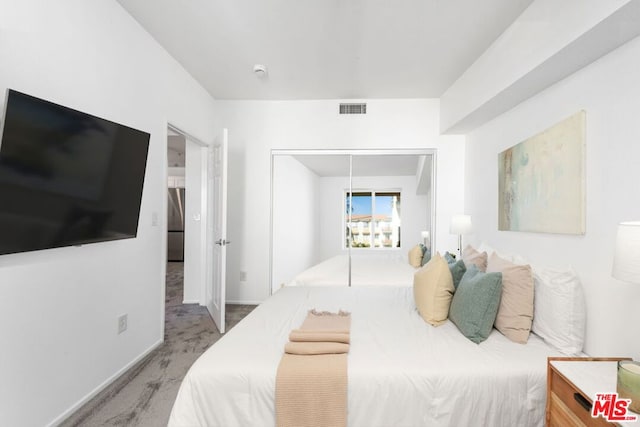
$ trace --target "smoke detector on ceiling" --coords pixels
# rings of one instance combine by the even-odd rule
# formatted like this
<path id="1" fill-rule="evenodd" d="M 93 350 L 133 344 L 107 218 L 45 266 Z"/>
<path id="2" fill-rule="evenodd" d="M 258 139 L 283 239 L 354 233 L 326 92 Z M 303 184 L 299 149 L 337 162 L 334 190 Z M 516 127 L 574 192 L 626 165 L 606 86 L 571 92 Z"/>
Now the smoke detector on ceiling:
<path id="1" fill-rule="evenodd" d="M 260 64 L 256 64 L 253 68 L 254 74 L 259 78 L 265 78 L 267 75 L 267 67 L 264 65 Z"/>

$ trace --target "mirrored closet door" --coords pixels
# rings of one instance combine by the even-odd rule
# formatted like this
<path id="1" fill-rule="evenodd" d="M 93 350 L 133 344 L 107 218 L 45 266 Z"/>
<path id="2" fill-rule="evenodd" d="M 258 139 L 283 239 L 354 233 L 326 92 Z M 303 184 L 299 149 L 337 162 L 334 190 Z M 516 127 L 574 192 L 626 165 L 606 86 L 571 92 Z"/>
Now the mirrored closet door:
<path id="1" fill-rule="evenodd" d="M 433 187 L 435 175 L 435 150 L 272 150 L 272 178 L 271 291 L 275 292 L 282 286 L 326 286 L 403 285 L 412 280 L 414 270 L 408 264 L 408 250 L 422 242 L 430 252 L 432 244 L 432 230 L 435 208 Z"/>

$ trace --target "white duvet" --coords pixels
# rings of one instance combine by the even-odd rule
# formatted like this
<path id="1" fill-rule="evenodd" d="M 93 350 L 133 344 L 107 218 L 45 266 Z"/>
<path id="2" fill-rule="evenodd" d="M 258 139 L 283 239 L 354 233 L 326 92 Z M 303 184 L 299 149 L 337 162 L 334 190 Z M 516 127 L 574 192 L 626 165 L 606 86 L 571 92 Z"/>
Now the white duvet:
<path id="1" fill-rule="evenodd" d="M 526 345 L 513 343 L 494 329 L 486 342 L 477 345 L 465 338 L 450 321 L 436 328 L 424 322 L 415 309 L 411 287 L 382 287 L 297 287 L 283 288 L 257 308 L 199 358 L 183 380 L 169 420 L 169 426 L 271 426 L 275 425 L 274 392 L 276 371 L 291 329 L 298 328 L 309 309 L 336 311 L 342 309 L 352 312 L 351 345 L 348 360 L 348 423 L 349 427 L 480 426 L 542 426 L 544 422 L 546 387 L 546 356 L 559 355 L 533 334 Z"/>
<path id="2" fill-rule="evenodd" d="M 353 254 L 351 258 L 351 286 L 376 286 L 380 285 L 395 286 L 412 286 L 414 273 L 418 270 L 409 264 L 406 256 L 399 256 L 399 254 Z M 348 286 L 349 255 L 338 255 L 323 261 L 300 273 L 287 286 Z"/>

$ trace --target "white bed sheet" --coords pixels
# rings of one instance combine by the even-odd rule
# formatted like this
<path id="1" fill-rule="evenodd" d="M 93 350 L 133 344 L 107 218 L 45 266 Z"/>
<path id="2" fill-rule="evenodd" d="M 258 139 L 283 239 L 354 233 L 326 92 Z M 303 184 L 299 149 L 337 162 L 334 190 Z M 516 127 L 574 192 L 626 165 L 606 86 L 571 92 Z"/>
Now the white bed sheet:
<path id="1" fill-rule="evenodd" d="M 560 355 L 533 334 L 526 345 L 513 343 L 494 329 L 486 342 L 477 345 L 465 338 L 450 321 L 437 328 L 424 322 L 415 309 L 411 288 L 385 287 L 297 287 L 283 288 L 258 307 L 198 359 L 183 380 L 170 417 L 169 426 L 275 426 L 274 395 L 276 371 L 291 329 L 298 328 L 310 308 L 334 311 L 341 309 L 352 312 L 351 346 L 348 361 L 348 423 L 349 427 L 426 426 L 542 426 L 544 421 L 546 390 L 546 357 Z"/>
<path id="2" fill-rule="evenodd" d="M 377 286 L 381 285 L 392 286 L 412 286 L 414 273 L 418 270 L 408 263 L 407 257 L 395 254 L 356 254 L 352 255 L 351 271 L 352 275 L 351 286 Z M 348 269 L 349 255 L 338 255 L 323 261 L 298 274 L 287 286 L 348 286 Z"/>

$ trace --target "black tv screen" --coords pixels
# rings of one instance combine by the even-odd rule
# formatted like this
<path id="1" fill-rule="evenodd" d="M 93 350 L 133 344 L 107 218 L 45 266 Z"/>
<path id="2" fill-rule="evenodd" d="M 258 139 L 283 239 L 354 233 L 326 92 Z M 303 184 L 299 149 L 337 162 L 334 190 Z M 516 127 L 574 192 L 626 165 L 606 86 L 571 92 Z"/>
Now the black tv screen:
<path id="1" fill-rule="evenodd" d="M 136 237 L 150 135 L 145 132 L 9 89 L 7 94 L 0 146 L 0 254 L 6 254 Z"/>

